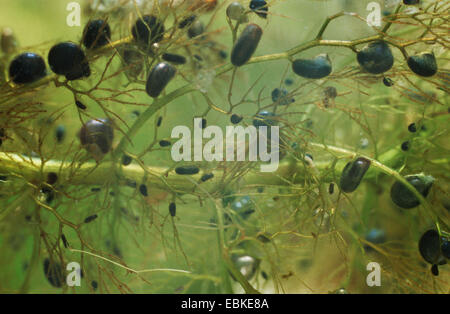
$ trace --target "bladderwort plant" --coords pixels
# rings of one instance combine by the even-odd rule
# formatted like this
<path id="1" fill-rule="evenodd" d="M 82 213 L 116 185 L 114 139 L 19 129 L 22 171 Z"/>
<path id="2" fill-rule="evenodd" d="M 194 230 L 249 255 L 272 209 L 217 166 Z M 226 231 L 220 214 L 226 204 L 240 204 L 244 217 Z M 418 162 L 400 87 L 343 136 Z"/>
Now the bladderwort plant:
<path id="1" fill-rule="evenodd" d="M 272 0 L 268 1 L 186 0 L 142 1 L 134 0 L 80 1 L 81 27 L 66 26 L 66 1 L 3 1 L 0 16 L 2 30 L 0 64 L 0 291 L 12 293 L 76 292 L 103 293 L 449 293 L 448 239 L 450 230 L 449 161 L 448 121 L 449 117 L 449 1 L 424 0 L 412 6 L 403 1 L 373 1 L 381 4 L 381 26 L 368 26 L 366 1 Z M 178 125 L 192 128 L 194 119 L 201 119 L 202 126 L 279 125 L 280 163 L 276 172 L 260 172 L 261 162 L 174 162 L 171 157 L 171 130 Z M 367 265 L 374 261 L 381 265 L 381 286 L 366 286 Z M 81 267 L 81 286 L 66 285 L 67 265 L 76 261 Z M 381 233 L 382 239 L 367 236 L 373 229 Z M 32 24 L 23 11 L 35 17 Z M 400 146 L 408 141 L 407 151 Z"/>

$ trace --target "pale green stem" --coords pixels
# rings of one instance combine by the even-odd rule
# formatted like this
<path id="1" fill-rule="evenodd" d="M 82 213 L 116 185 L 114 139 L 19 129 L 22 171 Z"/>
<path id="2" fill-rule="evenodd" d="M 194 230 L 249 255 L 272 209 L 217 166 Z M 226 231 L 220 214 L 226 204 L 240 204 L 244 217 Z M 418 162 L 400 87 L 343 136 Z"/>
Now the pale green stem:
<path id="1" fill-rule="evenodd" d="M 34 272 L 34 270 L 38 260 L 40 251 L 40 232 L 38 228 L 34 226 L 33 231 L 33 249 L 31 258 L 28 267 L 24 282 L 23 282 L 21 287 L 19 291 L 20 294 L 27 293 L 27 292 L 29 288 L 31 277 Z"/>
<path id="2" fill-rule="evenodd" d="M 215 204 L 217 215 L 218 226 L 219 248 L 222 259 L 224 270 L 228 270 L 233 276 L 241 285 L 247 294 L 260 294 L 260 292 L 255 289 L 234 265 L 229 255 L 228 249 L 225 242 L 223 215 L 224 214 L 222 205 L 220 200 L 216 200 Z M 226 282 L 229 286 L 229 276 L 225 273 L 226 279 L 225 277 Z"/>
<path id="3" fill-rule="evenodd" d="M 0 213 L 0 222 L 4 220 L 10 213 L 18 208 L 23 202 L 26 199 L 30 196 L 30 189 L 26 190 L 14 200 L 1 212 Z M 1 164 L 0 166 L 1 168 Z"/>
<path id="4" fill-rule="evenodd" d="M 40 158 L 32 158 L 32 163 L 18 155 L 0 152 L 0 173 L 20 173 L 22 178 L 30 183 L 44 178 L 46 173 L 53 172 L 57 173 L 61 184 L 68 182 L 73 185 L 103 185 L 110 180 L 117 180 L 112 174 L 111 170 L 116 165 L 111 161 L 106 161 L 99 164 L 92 162 L 85 162 L 74 171 L 73 166 L 70 161 L 47 160 L 43 166 Z M 120 167 L 123 181 L 118 182 L 124 185 L 129 181 L 141 182 L 156 188 L 165 189 L 169 186 L 173 190 L 180 193 L 192 193 L 194 185 L 191 180 L 199 182 L 202 174 L 186 176 L 176 174 L 174 170 L 169 171 L 167 167 L 147 166 L 143 169 L 139 164 L 132 164 L 125 167 Z M 275 172 L 261 172 L 257 170 L 252 170 L 245 174 L 242 181 L 247 185 L 268 185 L 279 186 L 304 182 L 305 175 L 303 162 L 287 158 L 281 161 L 278 168 Z M 203 190 L 209 193 L 220 190 L 223 172 L 222 170 L 213 170 L 214 178 L 201 183 Z M 395 166 L 401 153 L 396 150 L 389 150 L 379 157 L 381 162 L 389 167 Z M 357 153 L 331 146 L 326 146 L 322 144 L 310 143 L 310 145 L 352 157 L 357 155 Z M 330 163 L 326 161 L 316 161 L 314 166 L 320 171 L 328 170 Z M 344 163 L 338 163 L 334 169 L 337 176 L 341 173 Z M 330 182 L 334 179 L 332 174 L 328 174 L 321 178 L 325 182 Z M 366 174 L 366 178 L 373 178 L 374 174 L 370 171 Z"/>

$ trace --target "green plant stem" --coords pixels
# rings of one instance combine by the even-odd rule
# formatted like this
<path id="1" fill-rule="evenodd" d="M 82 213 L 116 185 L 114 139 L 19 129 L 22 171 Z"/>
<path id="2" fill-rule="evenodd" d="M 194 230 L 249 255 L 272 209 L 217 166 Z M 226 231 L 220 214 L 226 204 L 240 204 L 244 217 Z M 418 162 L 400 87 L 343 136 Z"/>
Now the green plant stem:
<path id="1" fill-rule="evenodd" d="M 147 121 L 159 110 L 167 104 L 173 100 L 183 95 L 196 90 L 188 84 L 163 97 L 154 100 L 154 101 L 140 116 L 127 133 L 125 137 L 123 137 L 117 147 L 114 151 L 114 155 L 115 159 L 119 157 L 119 154 L 122 154 L 125 149 L 130 142 L 130 139 L 134 137 L 134 136 Z"/>
<path id="2" fill-rule="evenodd" d="M 0 152 L 0 173 L 12 174 L 20 173 L 20 177 L 29 182 L 40 180 L 46 173 L 53 172 L 58 173 L 59 183 L 69 182 L 73 185 L 103 185 L 110 180 L 119 180 L 118 184 L 126 185 L 130 181 L 142 182 L 156 188 L 167 189 L 169 185 L 172 190 L 178 193 L 192 193 L 195 186 L 192 180 L 200 182 L 201 174 L 186 176 L 176 174 L 174 170 L 165 167 L 149 166 L 142 167 L 137 164 L 131 164 L 125 167 L 119 166 L 119 162 L 107 161 L 98 164 L 94 162 L 85 162 L 74 171 L 72 161 L 47 160 L 43 165 L 40 158 L 25 159 L 18 155 Z M 274 172 L 260 172 L 258 168 L 247 173 L 240 179 L 247 185 L 267 185 L 280 186 L 304 182 L 305 174 L 304 162 L 287 158 L 280 162 L 278 169 Z M 401 152 L 395 148 L 380 155 L 380 162 L 373 162 L 379 168 L 390 175 L 394 172 L 390 167 L 396 167 L 401 156 Z M 201 183 L 202 189 L 208 193 L 213 193 L 222 189 L 221 183 L 223 170 L 213 170 L 214 178 Z M 315 143 L 310 143 L 311 146 L 352 158 L 359 154 L 342 148 Z M 328 171 L 331 164 L 327 161 L 318 161 L 313 164 L 320 173 L 325 173 L 321 179 L 325 182 L 332 182 L 334 178 L 333 174 Z M 338 162 L 333 170 L 338 176 L 346 163 Z M 119 178 L 110 175 L 116 166 L 120 169 L 121 177 Z M 369 170 L 364 179 L 374 179 L 376 174 L 373 170 Z M 200 189 L 197 193 L 201 193 Z"/>
<path id="3" fill-rule="evenodd" d="M 225 247 L 225 235 L 224 230 L 223 213 L 221 205 L 219 200 L 216 200 L 215 203 L 218 227 L 217 231 L 218 235 L 218 248 L 221 264 L 221 273 L 224 289 L 228 293 L 233 293 L 233 291 L 227 266 L 223 258 Z"/>
<path id="4" fill-rule="evenodd" d="M 20 294 L 27 293 L 29 288 L 31 277 L 33 273 L 39 257 L 40 247 L 40 235 L 39 228 L 35 227 L 33 229 L 33 249 L 31 258 L 28 267 L 24 282 L 23 282 L 21 287 L 19 291 Z"/>
<path id="5" fill-rule="evenodd" d="M 92 162 L 85 163 L 78 168 L 75 176 L 70 161 L 64 164 L 60 161 L 50 160 L 42 164 L 41 158 L 33 158 L 31 163 L 15 154 L 0 153 L 0 172 L 11 174 L 20 173 L 21 177 L 29 182 L 41 179 L 43 173 L 54 172 L 59 173 L 60 182 L 69 181 L 74 185 L 102 185 L 111 179 L 111 170 L 116 164 L 112 162 L 105 162 L 98 165 Z M 145 170 L 138 165 L 130 165 L 121 169 L 125 180 L 122 180 L 125 185 L 128 179 L 140 182 L 144 181 L 148 185 L 163 189 L 170 188 L 178 193 L 192 193 L 194 185 L 191 180 L 196 179 L 199 183 L 201 174 L 187 177 L 176 174 L 165 167 L 146 166 Z M 305 175 L 303 162 L 295 162 L 291 160 L 287 160 L 280 163 L 277 171 L 270 173 L 254 171 L 249 172 L 242 178 L 247 185 L 260 185 L 260 184 L 280 186 L 289 184 L 302 183 Z M 401 155 L 397 148 L 386 152 L 380 156 L 380 161 L 367 156 L 362 156 L 371 161 L 371 168 L 365 176 L 365 181 L 376 178 L 374 168 L 403 183 L 419 200 L 433 220 L 440 231 L 438 216 L 426 200 L 405 178 L 392 168 L 396 166 Z M 362 155 L 343 148 L 317 143 L 309 143 L 310 146 L 351 158 Z M 214 170 L 214 178 L 202 184 L 202 190 L 212 193 L 221 191 L 221 171 Z M 326 162 L 315 162 L 316 169 L 329 174 L 322 177 L 323 182 L 332 182 L 333 174 L 328 171 L 330 164 Z M 334 170 L 335 175 L 339 176 L 344 166 L 344 163 L 337 163 Z M 1 216 L 7 215 L 9 211 L 5 210 Z"/>
<path id="6" fill-rule="evenodd" d="M 229 276 L 228 272 L 232 274 L 235 279 L 239 282 L 247 294 L 260 294 L 260 292 L 253 288 L 248 281 L 234 265 L 229 254 L 228 247 L 226 246 L 224 229 L 223 214 L 224 214 L 222 205 L 220 200 L 216 200 L 215 204 L 217 216 L 218 228 L 219 250 L 222 258 L 223 268 L 223 275 L 225 282 L 225 286 L 231 286 L 229 280 Z"/>

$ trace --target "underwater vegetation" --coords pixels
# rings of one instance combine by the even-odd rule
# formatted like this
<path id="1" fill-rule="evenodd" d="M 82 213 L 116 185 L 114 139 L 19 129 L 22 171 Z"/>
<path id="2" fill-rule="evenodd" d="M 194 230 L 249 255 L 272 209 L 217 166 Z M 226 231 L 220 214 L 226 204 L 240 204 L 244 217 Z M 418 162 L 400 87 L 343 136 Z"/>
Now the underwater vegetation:
<path id="1" fill-rule="evenodd" d="M 440 293 L 450 293 L 450 252 L 449 25 L 450 0 L 376 1 L 383 10 L 379 26 L 370 24 L 365 1 L 257 0 L 79 0 L 79 8 L 61 0 L 35 1 L 21 0 L 2 3 L 0 69 L 0 293 Z M 235 138 L 234 130 L 249 130 L 244 139 L 251 139 L 253 129 L 259 141 L 242 140 L 229 147 L 216 140 Z M 380 266 L 380 285 L 368 286 L 366 279 L 370 262 Z M 273 171 L 262 172 L 262 165 L 267 165 L 275 153 L 279 159 Z M 80 285 L 69 286 L 65 278 L 80 276 Z M 196 139 L 184 142 L 187 133 Z"/>

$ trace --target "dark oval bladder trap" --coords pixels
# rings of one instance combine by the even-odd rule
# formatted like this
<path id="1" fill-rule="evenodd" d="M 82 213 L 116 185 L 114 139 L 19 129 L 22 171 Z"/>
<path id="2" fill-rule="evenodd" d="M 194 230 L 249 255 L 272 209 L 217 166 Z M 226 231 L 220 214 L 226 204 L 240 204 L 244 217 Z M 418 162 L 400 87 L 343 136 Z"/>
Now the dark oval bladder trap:
<path id="1" fill-rule="evenodd" d="M 256 13 L 256 14 L 262 18 L 267 18 L 268 10 L 267 2 L 264 0 L 251 0 L 249 5 L 250 9 Z"/>
<path id="2" fill-rule="evenodd" d="M 152 15 L 144 15 L 142 18 L 138 19 L 132 29 L 132 35 L 137 42 L 147 47 L 154 43 L 160 42 L 163 38 L 165 30 L 164 24 L 156 17 Z"/>
<path id="3" fill-rule="evenodd" d="M 439 234 L 436 230 L 430 229 L 425 232 L 421 237 L 419 241 L 418 248 L 419 246 L 419 251 L 423 259 L 428 263 L 432 265 L 431 269 L 431 273 L 435 276 L 439 276 L 439 271 L 438 266 L 443 265 L 447 263 L 446 258 L 441 249 L 441 242 Z"/>
<path id="4" fill-rule="evenodd" d="M 355 160 L 348 163 L 344 168 L 341 175 L 340 182 L 340 187 L 343 192 L 350 193 L 356 190 L 363 178 L 371 163 L 370 160 L 363 157 L 360 157 Z"/>
<path id="5" fill-rule="evenodd" d="M 383 41 L 377 41 L 368 44 L 357 53 L 357 61 L 365 71 L 374 74 L 379 74 L 387 71 L 393 67 L 394 61 L 393 55 L 391 50 L 387 43 Z"/>
<path id="6" fill-rule="evenodd" d="M 180 175 L 193 175 L 199 173 L 200 170 L 199 169 L 197 166 L 181 166 L 175 168 L 175 172 Z"/>
<path id="7" fill-rule="evenodd" d="M 50 49 L 48 57 L 48 62 L 53 72 L 59 75 L 65 75 L 67 80 L 76 80 L 85 77 L 89 77 L 91 73 L 89 64 L 83 51 L 81 47 L 71 42 L 63 42 L 58 44 L 57 44 Z"/>
<path id="8" fill-rule="evenodd" d="M 275 119 L 276 115 L 275 113 L 264 110 L 256 114 L 255 117 L 253 121 L 253 125 L 258 128 L 262 126 L 268 127 L 276 125 L 277 123 Z"/>
<path id="9" fill-rule="evenodd" d="M 237 40 L 232 50 L 231 55 L 231 60 L 232 64 L 238 67 L 244 65 L 252 56 L 256 50 L 262 36 L 263 31 L 258 25 L 254 24 L 249 24 L 242 32 L 240 36 Z"/>
<path id="10" fill-rule="evenodd" d="M 408 65 L 411 70 L 418 75 L 425 77 L 430 77 L 437 73 L 438 68 L 435 57 L 433 53 L 426 52 L 417 55 L 408 57 L 407 62 Z"/>
<path id="11" fill-rule="evenodd" d="M 295 60 L 292 64 L 292 68 L 295 74 L 305 78 L 314 79 L 320 79 L 325 77 L 329 75 L 332 71 L 332 65 L 330 60 L 327 54 L 320 54 L 314 58 L 310 59 L 299 59 Z"/>
<path id="12" fill-rule="evenodd" d="M 176 74 L 176 70 L 173 66 L 168 63 L 163 62 L 156 65 L 151 71 L 147 80 L 146 87 L 146 91 L 149 96 L 154 98 L 158 97 L 170 81 Z"/>
<path id="13" fill-rule="evenodd" d="M 104 154 L 108 153 L 111 148 L 114 135 L 114 131 L 109 120 L 107 119 L 98 119 L 96 120 L 91 120 L 84 124 L 81 129 L 79 135 L 80 141 L 82 145 L 86 147 L 87 150 L 94 154 L 101 153 L 99 154 Z"/>
<path id="14" fill-rule="evenodd" d="M 165 61 L 175 64 L 179 65 L 184 64 L 186 63 L 186 59 L 184 56 L 177 54 L 168 53 L 164 53 L 161 58 Z"/>
<path id="15" fill-rule="evenodd" d="M 47 279 L 52 286 L 57 288 L 61 288 L 64 282 L 64 273 L 60 263 L 56 262 L 51 263 L 50 259 L 46 258 L 43 264 L 44 274 Z"/>
<path id="16" fill-rule="evenodd" d="M 21 54 L 14 58 L 9 67 L 9 76 L 12 81 L 17 84 L 27 84 L 32 83 L 46 76 L 46 68 L 45 63 L 42 57 L 34 53 L 26 52 Z"/>
<path id="17" fill-rule="evenodd" d="M 402 182 L 396 181 L 393 185 L 390 192 L 391 198 L 394 203 L 398 206 L 404 209 L 410 209 L 416 207 L 421 203 L 414 193 L 407 188 Z M 405 176 L 405 179 L 421 194 L 425 197 L 427 196 L 431 188 L 434 181 L 434 177 L 421 174 L 411 175 Z"/>
<path id="18" fill-rule="evenodd" d="M 88 49 L 95 49 L 101 47 L 105 45 L 110 41 L 111 37 L 111 29 L 108 23 L 100 18 L 96 20 L 92 20 L 85 26 L 83 42 L 84 46 Z"/>

